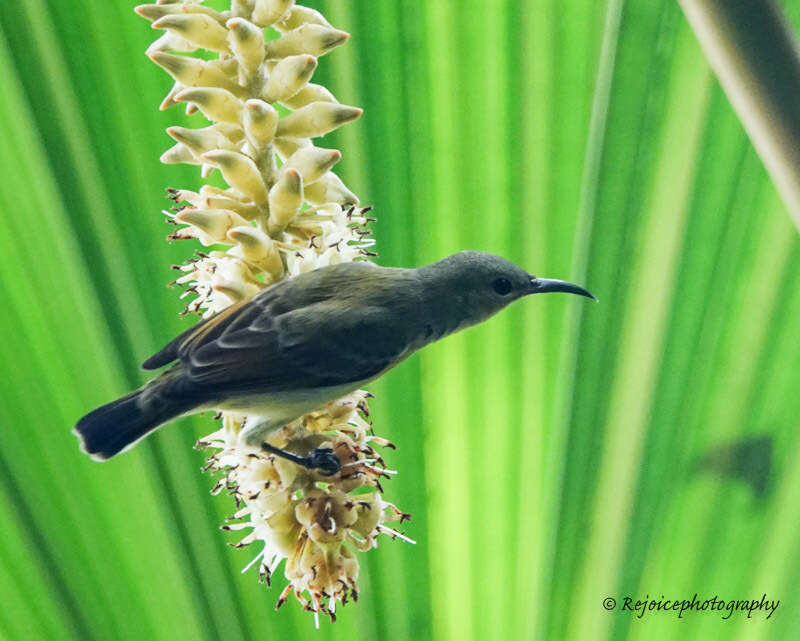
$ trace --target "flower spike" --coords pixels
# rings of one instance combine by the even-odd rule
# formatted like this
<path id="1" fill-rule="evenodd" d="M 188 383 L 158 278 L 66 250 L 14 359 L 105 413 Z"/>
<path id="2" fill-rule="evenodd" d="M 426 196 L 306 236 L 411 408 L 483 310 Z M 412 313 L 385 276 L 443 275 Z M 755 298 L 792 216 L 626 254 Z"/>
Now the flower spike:
<path id="1" fill-rule="evenodd" d="M 313 146 L 312 140 L 359 118 L 362 109 L 341 104 L 327 88 L 310 82 L 320 57 L 346 42 L 348 33 L 333 28 L 319 12 L 289 0 L 233 0 L 229 11 L 217 11 L 192 0 L 168 1 L 138 6 L 135 11 L 163 32 L 146 54 L 175 80 L 160 109 L 184 104 L 188 113 L 201 112 L 212 124 L 203 128 L 169 127 L 166 132 L 176 143 L 162 154 L 162 163 L 198 165 L 204 179 L 218 168 L 228 187 L 206 185 L 192 190 L 168 189 L 174 208 L 164 212 L 174 226 L 170 240 L 195 240 L 208 249 L 173 267 L 180 273 L 174 284 L 183 287 L 184 314 L 197 313 L 206 318 L 286 278 L 321 267 L 371 256 L 367 209 L 356 209 L 359 199 L 331 170 L 341 158 L 340 151 Z M 278 597 L 279 608 L 292 594 L 304 609 L 335 621 L 337 607 L 358 599 L 359 560 L 354 550 L 369 551 L 384 537 L 412 541 L 386 524 L 409 517 L 383 498 L 381 481 L 391 477 L 375 447 L 393 444 L 375 435 L 369 422 L 368 392 L 358 391 L 291 422 L 268 437 L 268 444 L 302 457 L 317 449 L 326 449 L 343 463 L 335 476 L 322 476 L 287 459 L 245 446 L 238 437 L 244 428 L 260 418 L 222 411 L 220 428 L 198 441 L 198 446 L 213 450 L 203 469 L 220 476 L 211 493 L 230 493 L 238 508 L 221 529 L 240 533 L 230 545 L 239 549 L 259 543 L 259 550 L 245 568 L 257 567 L 258 581 L 270 584 L 282 560 L 287 584 Z"/>

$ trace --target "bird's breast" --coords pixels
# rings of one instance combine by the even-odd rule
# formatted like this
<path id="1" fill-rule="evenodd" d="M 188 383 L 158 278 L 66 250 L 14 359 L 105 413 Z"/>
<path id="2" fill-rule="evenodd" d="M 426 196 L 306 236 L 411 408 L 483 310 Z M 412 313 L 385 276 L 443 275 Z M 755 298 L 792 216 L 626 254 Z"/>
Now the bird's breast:
<path id="1" fill-rule="evenodd" d="M 221 402 L 217 409 L 272 417 L 282 420 L 292 420 L 308 412 L 313 411 L 358 389 L 363 382 L 358 382 L 326 387 L 293 390 L 273 391 L 238 396 Z"/>

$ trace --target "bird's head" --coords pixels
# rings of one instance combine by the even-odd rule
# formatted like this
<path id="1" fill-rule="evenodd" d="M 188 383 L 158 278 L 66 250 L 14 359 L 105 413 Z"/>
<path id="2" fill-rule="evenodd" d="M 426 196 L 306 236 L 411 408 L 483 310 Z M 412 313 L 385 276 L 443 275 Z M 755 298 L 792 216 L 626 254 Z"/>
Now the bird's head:
<path id="1" fill-rule="evenodd" d="M 433 278 L 437 283 L 441 303 L 452 310 L 457 310 L 462 326 L 472 325 L 481 322 L 520 298 L 533 294 L 555 292 L 563 292 L 576 294 L 594 299 L 593 295 L 583 288 L 565 281 L 535 277 L 506 259 L 489 253 L 474 251 L 462 251 L 423 268 L 427 278 Z"/>

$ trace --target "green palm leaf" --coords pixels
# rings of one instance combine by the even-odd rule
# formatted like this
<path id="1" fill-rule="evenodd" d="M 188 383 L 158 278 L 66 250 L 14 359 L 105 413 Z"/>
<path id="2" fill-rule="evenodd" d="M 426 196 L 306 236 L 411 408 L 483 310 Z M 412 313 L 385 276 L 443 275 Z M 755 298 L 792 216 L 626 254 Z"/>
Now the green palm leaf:
<path id="1" fill-rule="evenodd" d="M 141 382 L 138 363 L 184 326 L 176 295 L 163 286 L 190 249 L 165 243 L 160 215 L 164 187 L 200 185 L 195 171 L 157 163 L 179 114 L 156 109 L 170 82 L 142 56 L 153 34 L 127 3 L 32 0 L 0 4 L 0 213 L 0 281 L 6 302 L 0 321 L 2 447 L 0 451 L 0 639 L 263 639 L 282 638 L 363 639 L 765 639 L 797 636 L 798 562 L 793 535 L 800 512 L 797 429 L 800 350 L 793 321 L 800 310 L 800 243 L 787 214 L 677 5 L 670 0 L 586 2 L 359 2 L 339 0 L 311 3 L 353 39 L 321 62 L 318 77 L 347 103 L 365 107 L 365 117 L 335 136 L 347 182 L 377 211 L 376 235 L 382 264 L 415 266 L 467 247 L 501 253 L 535 273 L 585 283 L 602 301 L 597 306 L 558 296 L 524 302 L 485 325 L 436 344 L 374 385 L 373 417 L 380 432 L 400 446 L 387 457 L 400 474 L 387 488 L 387 498 L 415 514 L 408 531 L 418 546 L 389 542 L 363 557 L 360 600 L 319 632 L 294 604 L 273 612 L 279 586 L 266 593 L 243 568 L 250 557 L 228 548 L 218 526 L 233 509 L 227 497 L 211 497 L 194 438 L 211 430 L 208 416 L 184 421 L 108 464 L 98 465 L 79 453 L 70 429 L 80 414 Z M 782 600 L 775 616 L 713 613 L 606 612 L 603 597 L 690 599 L 696 591 L 703 598 Z M 734 444 L 758 436 L 767 449 Z M 800 2 L 784 3 L 792 18 L 800 17 Z"/>

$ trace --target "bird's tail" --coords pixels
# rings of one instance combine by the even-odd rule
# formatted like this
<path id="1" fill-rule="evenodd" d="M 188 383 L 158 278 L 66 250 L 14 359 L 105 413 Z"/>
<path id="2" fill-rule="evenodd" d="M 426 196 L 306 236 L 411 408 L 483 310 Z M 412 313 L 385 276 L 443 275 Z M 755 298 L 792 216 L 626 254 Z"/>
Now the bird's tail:
<path id="1" fill-rule="evenodd" d="M 192 404 L 169 401 L 151 393 L 152 389 L 146 386 L 92 411 L 80 419 L 73 431 L 80 439 L 82 449 L 94 459 L 102 461 L 130 448 L 145 436 L 165 423 L 179 416 L 192 408 Z"/>

